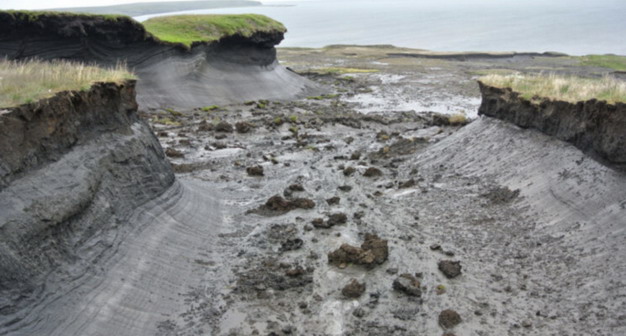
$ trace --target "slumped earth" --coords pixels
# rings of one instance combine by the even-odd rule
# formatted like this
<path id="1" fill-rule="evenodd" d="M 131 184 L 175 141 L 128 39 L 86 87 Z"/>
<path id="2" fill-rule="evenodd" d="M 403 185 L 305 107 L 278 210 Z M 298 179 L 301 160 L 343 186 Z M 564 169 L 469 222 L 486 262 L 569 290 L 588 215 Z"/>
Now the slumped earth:
<path id="1" fill-rule="evenodd" d="M 623 173 L 593 161 L 573 146 L 540 133 L 491 118 L 475 116 L 481 99 L 474 78 L 486 69 L 501 71 L 559 68 L 564 72 L 600 71 L 577 66 L 565 58 L 529 57 L 462 61 L 387 56 L 375 48 L 344 47 L 328 51 L 279 49 L 279 57 L 285 65 L 332 89 L 331 94 L 293 101 L 260 101 L 187 110 L 144 110 L 177 173 L 177 183 L 159 198 L 137 209 L 129 219 L 135 229 L 88 276 L 69 280 L 64 289 L 45 298 L 42 303 L 14 326 L 5 326 L 3 334 L 87 335 L 595 335 L 626 334 L 626 308 L 624 222 L 626 215 L 626 180 Z M 319 68 L 377 68 L 377 73 L 329 74 Z M 469 116 L 471 123 L 432 113 L 428 111 Z"/>

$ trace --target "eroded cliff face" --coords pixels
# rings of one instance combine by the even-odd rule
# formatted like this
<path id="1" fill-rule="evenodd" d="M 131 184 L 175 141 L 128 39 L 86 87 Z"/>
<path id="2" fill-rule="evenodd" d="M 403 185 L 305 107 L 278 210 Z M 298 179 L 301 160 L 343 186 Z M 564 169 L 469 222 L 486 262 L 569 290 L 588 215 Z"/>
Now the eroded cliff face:
<path id="1" fill-rule="evenodd" d="M 142 25 L 129 18 L 121 17 L 113 18 L 74 14 L 60 14 L 40 15 L 33 19 L 24 14 L 5 12 L 0 12 L 0 56 L 12 59 L 26 59 L 35 57 L 41 59 L 68 59 L 108 66 L 123 62 L 139 76 L 140 80 L 137 86 L 137 99 L 141 107 L 157 108 L 162 106 L 188 108 L 258 99 L 289 99 L 313 93 L 319 90 L 315 84 L 279 65 L 276 56 L 275 46 L 284 39 L 283 32 L 258 32 L 249 37 L 236 35 L 225 37 L 213 43 L 195 43 L 189 48 L 179 44 L 160 41 L 146 31 Z"/>
<path id="2" fill-rule="evenodd" d="M 62 288 L 68 278 L 76 279 L 88 274 L 93 267 L 92 263 L 106 256 L 133 225 L 125 219 L 136 207 L 160 195 L 174 182 L 174 176 L 160 145 L 148 126 L 137 117 L 137 105 L 134 98 L 134 80 L 122 84 L 104 83 L 94 85 L 89 91 L 75 92 L 63 92 L 51 98 L 34 103 L 3 110 L 0 117 L 0 315 L 11 313 L 38 299 L 44 288 L 48 291 Z"/>
<path id="3" fill-rule="evenodd" d="M 571 143 L 584 152 L 600 160 L 621 168 L 626 167 L 626 104 L 621 103 L 609 104 L 604 101 L 592 100 L 575 103 L 545 99 L 538 103 L 529 101 L 510 89 L 492 87 L 479 82 L 480 89 L 483 97 L 479 111 L 479 115 L 485 115 L 507 121 L 524 128 L 534 128 L 546 134 Z"/>

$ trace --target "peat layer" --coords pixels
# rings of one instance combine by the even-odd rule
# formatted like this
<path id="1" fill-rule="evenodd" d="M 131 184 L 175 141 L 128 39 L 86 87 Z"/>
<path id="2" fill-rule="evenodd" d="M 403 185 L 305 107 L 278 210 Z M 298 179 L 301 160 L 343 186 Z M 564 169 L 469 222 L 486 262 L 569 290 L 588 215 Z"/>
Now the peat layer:
<path id="1" fill-rule="evenodd" d="M 510 89 L 493 87 L 479 82 L 480 89 L 483 97 L 479 110 L 479 114 L 497 118 L 511 122 L 523 128 L 533 128 L 560 139 L 571 143 L 583 151 L 595 157 L 616 165 L 626 166 L 626 104 L 621 103 L 609 104 L 604 101 L 592 100 L 575 103 L 544 99 L 539 102 L 529 101 Z"/>
<path id="2" fill-rule="evenodd" d="M 80 278 L 92 268 L 92 264 L 114 248 L 122 232 L 129 229 L 124 220 L 133 209 L 159 195 L 174 182 L 174 176 L 158 141 L 145 123 L 138 118 L 135 97 L 134 80 L 120 84 L 106 83 L 96 84 L 89 91 L 73 92 L 62 92 L 51 98 L 2 111 L 0 117 L 0 217 L 0 314 L 10 313 L 24 304 L 40 299 L 39 292 L 44 289 L 62 292 L 63 281 L 57 281 L 60 275 Z"/>
<path id="3" fill-rule="evenodd" d="M 124 62 L 140 77 L 137 87 L 137 99 L 141 107 L 194 107 L 256 99 L 288 99 L 303 95 L 316 87 L 313 83 L 280 66 L 277 61 L 275 47 L 284 37 L 283 31 L 258 32 L 249 37 L 237 35 L 227 36 L 214 43 L 195 42 L 190 49 L 181 44 L 163 42 L 148 33 L 142 25 L 128 17 L 73 14 L 35 14 L 24 12 L 0 12 L 0 57 L 15 59 L 39 58 L 44 59 L 72 59 L 106 66 Z"/>

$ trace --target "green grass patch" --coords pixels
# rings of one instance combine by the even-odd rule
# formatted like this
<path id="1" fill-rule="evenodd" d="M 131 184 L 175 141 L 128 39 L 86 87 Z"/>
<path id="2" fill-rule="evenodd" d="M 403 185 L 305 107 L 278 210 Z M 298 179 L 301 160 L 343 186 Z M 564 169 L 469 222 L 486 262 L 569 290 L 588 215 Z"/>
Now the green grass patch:
<path id="1" fill-rule="evenodd" d="M 143 24 L 147 31 L 163 41 L 183 44 L 190 47 L 193 42 L 210 42 L 215 41 L 227 36 L 238 35 L 249 37 L 258 32 L 286 32 L 286 28 L 281 23 L 262 15 L 252 14 L 243 14 L 241 15 L 182 15 L 157 17 L 144 21 Z"/>
<path id="2" fill-rule="evenodd" d="M 161 118 L 156 117 L 158 118 L 153 119 L 153 123 L 158 124 L 169 126 L 175 126 L 177 127 L 182 125 L 182 123 L 177 121 L 174 121 L 169 118 L 165 117 Z"/>
<path id="3" fill-rule="evenodd" d="M 316 96 L 311 96 L 307 97 L 307 99 L 312 100 L 320 100 L 331 99 L 336 98 L 340 96 L 339 94 L 324 94 L 326 95 Z"/>
<path id="4" fill-rule="evenodd" d="M 221 108 L 217 105 L 209 105 L 211 106 L 206 106 L 201 108 L 202 111 L 207 112 L 208 112 L 220 109 Z"/>
<path id="5" fill-rule="evenodd" d="M 321 75 L 328 74 L 339 75 L 353 73 L 375 73 L 380 71 L 376 69 L 356 68 L 331 67 L 326 67 L 324 68 L 319 68 L 308 70 L 312 73 L 316 73 Z"/>
<path id="6" fill-rule="evenodd" d="M 607 101 L 609 103 L 614 103 L 619 102 L 626 103 L 626 82 L 607 76 L 600 78 L 584 78 L 572 76 L 563 76 L 552 74 L 548 75 L 490 75 L 479 78 L 479 81 L 491 86 L 505 88 L 510 88 L 514 91 L 519 93 L 524 99 L 533 100 L 544 98 L 572 102 L 572 103 L 594 99 Z"/>
<path id="7" fill-rule="evenodd" d="M 32 102 L 51 97 L 62 91 L 78 91 L 87 90 L 96 82 L 114 82 L 119 83 L 125 80 L 136 78 L 130 73 L 123 64 L 110 68 L 104 68 L 86 65 L 82 63 L 57 60 L 49 62 L 39 61 L 12 61 L 0 59 L 0 107 L 10 107 Z"/>
<path id="8" fill-rule="evenodd" d="M 613 69 L 619 71 L 626 71 L 626 56 L 610 55 L 589 55 L 580 57 L 580 64 L 586 66 L 592 66 L 608 68 Z"/>

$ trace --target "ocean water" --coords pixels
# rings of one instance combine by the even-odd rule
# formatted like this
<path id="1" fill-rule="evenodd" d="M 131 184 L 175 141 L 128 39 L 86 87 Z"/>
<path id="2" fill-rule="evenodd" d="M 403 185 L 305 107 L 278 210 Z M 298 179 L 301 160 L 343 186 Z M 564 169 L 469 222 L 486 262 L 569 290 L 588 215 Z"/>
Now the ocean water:
<path id="1" fill-rule="evenodd" d="M 266 15 L 284 23 L 289 30 L 280 46 L 291 47 L 320 47 L 333 44 L 391 44 L 396 46 L 441 51 L 504 51 L 535 52 L 554 51 L 575 55 L 612 53 L 626 56 L 626 0 L 391 0 L 303 0 L 299 1 L 264 1 L 264 6 L 256 7 L 191 11 L 178 13 L 235 13 L 256 13 Z M 151 16 L 136 17 L 140 22 Z"/>

